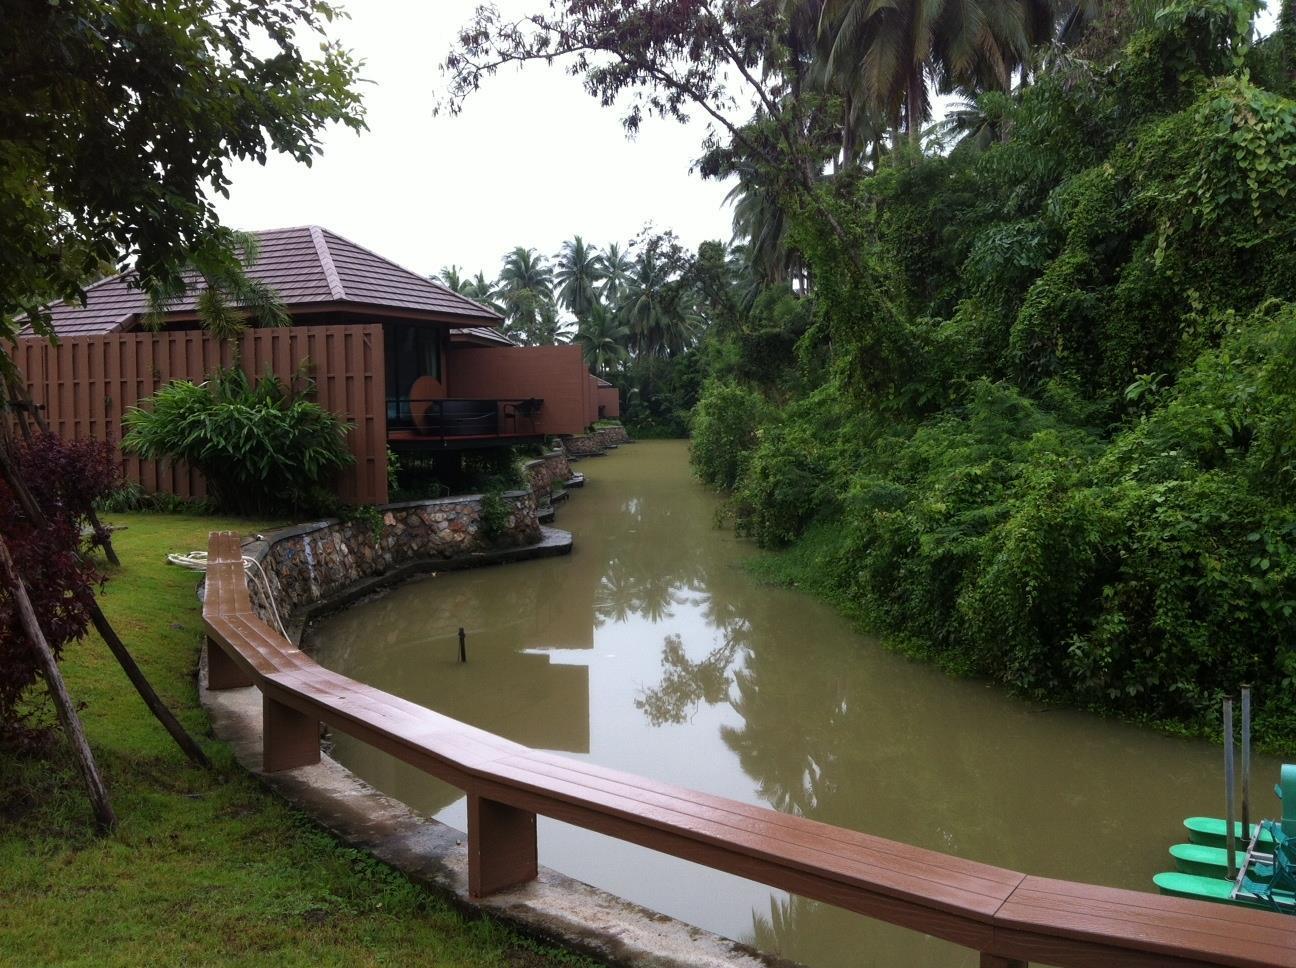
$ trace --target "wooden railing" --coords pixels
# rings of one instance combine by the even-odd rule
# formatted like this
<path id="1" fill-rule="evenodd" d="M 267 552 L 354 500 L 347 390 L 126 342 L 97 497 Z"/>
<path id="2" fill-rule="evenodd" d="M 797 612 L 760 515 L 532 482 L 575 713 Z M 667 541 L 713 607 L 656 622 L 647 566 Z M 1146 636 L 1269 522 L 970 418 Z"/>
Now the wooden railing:
<path id="1" fill-rule="evenodd" d="M 208 688 L 258 687 L 263 696 L 263 770 L 273 772 L 318 762 L 320 721 L 465 790 L 468 802 L 469 890 L 477 898 L 533 880 L 537 874 L 536 815 L 543 815 L 966 946 L 981 953 L 982 968 L 1018 968 L 1031 961 L 1067 968 L 1192 965 L 1296 966 L 1296 920 L 1261 911 L 1034 877 L 529 749 L 322 668 L 255 615 L 250 604 L 237 536 L 227 532 L 210 536 L 204 619 L 208 637 Z"/>

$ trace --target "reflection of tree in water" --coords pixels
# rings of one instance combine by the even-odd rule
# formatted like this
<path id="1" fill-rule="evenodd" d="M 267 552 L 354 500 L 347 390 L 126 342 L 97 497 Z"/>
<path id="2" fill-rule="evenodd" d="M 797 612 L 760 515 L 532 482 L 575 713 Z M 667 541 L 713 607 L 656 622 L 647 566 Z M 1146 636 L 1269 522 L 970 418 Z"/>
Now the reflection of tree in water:
<path id="1" fill-rule="evenodd" d="M 714 706 L 728 698 L 730 681 L 729 668 L 741 643 L 739 638 L 728 638 L 696 663 L 689 659 L 680 636 L 672 633 L 666 637 L 662 652 L 663 676 L 659 685 L 635 699 L 635 707 L 643 711 L 650 725 L 680 724 L 690 719 L 702 701 Z"/>

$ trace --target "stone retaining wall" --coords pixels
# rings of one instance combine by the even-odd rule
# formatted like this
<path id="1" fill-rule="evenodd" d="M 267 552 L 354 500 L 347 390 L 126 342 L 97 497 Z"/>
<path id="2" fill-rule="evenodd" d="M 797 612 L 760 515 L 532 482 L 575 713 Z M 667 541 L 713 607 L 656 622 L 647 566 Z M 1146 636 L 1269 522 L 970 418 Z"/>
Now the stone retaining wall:
<path id="1" fill-rule="evenodd" d="M 555 484 L 562 484 L 571 479 L 573 475 L 566 452 L 561 447 L 523 466 L 532 492 L 535 496 L 538 504 L 542 506 L 549 503 Z"/>
<path id="2" fill-rule="evenodd" d="M 542 539 L 542 530 L 536 518 L 536 499 L 530 491 L 512 491 L 501 496 L 507 511 L 500 533 L 488 537 L 482 525 L 482 495 L 468 495 L 380 506 L 383 527 L 377 531 L 369 521 L 327 520 L 272 532 L 245 546 L 244 554 L 259 560 L 284 623 L 291 626 L 307 607 L 343 594 L 359 584 L 415 562 L 450 561 L 502 549 L 534 544 Z M 264 620 L 274 623 L 259 580 L 249 575 L 249 586 L 253 607 Z"/>
<path id="3" fill-rule="evenodd" d="M 561 438 L 563 446 L 568 457 L 584 457 L 601 455 L 605 453 L 605 447 L 594 434 L 568 436 Z"/>
<path id="4" fill-rule="evenodd" d="M 603 447 L 614 447 L 629 442 L 629 437 L 622 425 L 597 427 L 593 435 Z"/>

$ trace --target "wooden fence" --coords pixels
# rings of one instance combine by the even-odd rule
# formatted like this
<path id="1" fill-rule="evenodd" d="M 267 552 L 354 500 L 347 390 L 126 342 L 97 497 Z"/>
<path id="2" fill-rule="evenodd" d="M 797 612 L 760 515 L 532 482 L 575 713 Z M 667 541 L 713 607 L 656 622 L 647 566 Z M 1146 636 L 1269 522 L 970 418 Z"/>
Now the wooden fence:
<path id="1" fill-rule="evenodd" d="M 268 371 L 289 381 L 304 362 L 316 383 L 317 401 L 353 425 L 347 441 L 357 463 L 340 475 L 339 495 L 350 503 L 384 503 L 387 499 L 385 383 L 382 325 L 365 325 L 296 327 L 250 330 L 237 345 L 214 339 L 198 330 L 124 333 L 66 338 L 56 346 L 35 338 L 18 341 L 14 356 L 35 402 L 44 407 L 51 429 L 65 438 L 91 437 L 119 444 L 122 431 L 121 418 L 127 410 L 172 380 L 201 381 L 217 369 L 239 361 L 249 375 L 260 376 Z M 169 492 L 186 499 L 205 496 L 203 477 L 186 466 L 148 461 L 122 454 L 125 479 L 139 483 L 147 492 Z"/>
<path id="2" fill-rule="evenodd" d="M 544 815 L 978 950 L 982 968 L 1023 968 L 1029 961 L 1065 968 L 1166 968 L 1170 966 L 1296 967 L 1296 918 L 1237 907 L 1035 877 L 533 750 L 322 668 L 259 618 L 251 607 L 238 536 L 227 532 L 211 534 L 203 616 L 208 638 L 208 688 L 258 687 L 263 697 L 263 771 L 273 772 L 319 762 L 321 721 L 467 792 L 469 891 L 476 898 L 525 883 L 537 876 L 536 815 Z"/>

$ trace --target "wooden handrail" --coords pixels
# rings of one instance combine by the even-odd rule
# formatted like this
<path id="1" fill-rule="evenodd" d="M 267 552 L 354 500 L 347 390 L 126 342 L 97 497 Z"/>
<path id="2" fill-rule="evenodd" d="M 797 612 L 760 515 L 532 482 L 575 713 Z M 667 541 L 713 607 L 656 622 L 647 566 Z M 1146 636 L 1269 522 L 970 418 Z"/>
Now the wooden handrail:
<path id="1" fill-rule="evenodd" d="M 318 762 L 320 721 L 466 791 L 468 802 L 469 890 L 477 898 L 530 881 L 537 876 L 536 815 L 543 815 L 979 950 L 984 968 L 1017 968 L 1032 960 L 1065 968 L 1192 965 L 1296 968 L 1296 919 L 1256 910 L 1035 877 L 530 749 L 325 669 L 260 619 L 251 607 L 237 535 L 225 531 L 210 536 L 203 618 L 208 637 L 208 688 L 258 687 L 263 696 L 263 770 L 273 772 Z"/>

